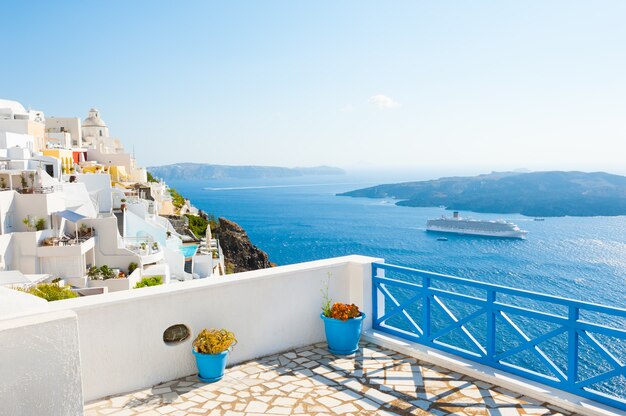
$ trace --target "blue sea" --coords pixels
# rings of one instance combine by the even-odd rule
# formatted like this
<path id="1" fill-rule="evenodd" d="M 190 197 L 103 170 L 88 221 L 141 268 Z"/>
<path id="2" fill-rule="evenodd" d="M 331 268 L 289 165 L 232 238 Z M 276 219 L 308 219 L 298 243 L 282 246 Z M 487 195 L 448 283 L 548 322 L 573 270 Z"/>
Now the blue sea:
<path id="1" fill-rule="evenodd" d="M 337 176 L 312 176 L 289 178 L 242 180 L 172 181 L 167 182 L 191 200 L 195 206 L 213 215 L 226 217 L 240 224 L 247 232 L 252 242 L 267 253 L 272 261 L 281 265 L 352 254 L 359 254 L 384 258 L 385 262 L 577 299 L 622 307 L 626 306 L 626 217 L 575 217 L 547 218 L 543 221 L 515 214 L 485 214 L 461 212 L 462 217 L 511 220 L 530 232 L 525 240 L 516 240 L 447 235 L 448 241 L 437 241 L 438 235 L 424 231 L 427 219 L 451 214 L 442 208 L 417 208 L 396 206 L 392 200 L 339 197 L 338 193 L 382 183 L 428 179 L 399 173 L 395 174 L 353 174 Z"/>

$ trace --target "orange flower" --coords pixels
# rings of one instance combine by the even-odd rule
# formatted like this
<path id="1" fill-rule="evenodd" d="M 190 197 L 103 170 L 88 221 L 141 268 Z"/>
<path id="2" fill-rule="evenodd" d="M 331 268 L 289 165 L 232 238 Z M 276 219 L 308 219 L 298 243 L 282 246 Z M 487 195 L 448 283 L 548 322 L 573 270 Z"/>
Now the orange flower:
<path id="1" fill-rule="evenodd" d="M 352 304 L 349 305 L 337 302 L 332 306 L 331 311 L 331 318 L 340 320 L 345 321 L 352 318 L 355 318 L 361 315 L 361 313 L 356 305 Z"/>

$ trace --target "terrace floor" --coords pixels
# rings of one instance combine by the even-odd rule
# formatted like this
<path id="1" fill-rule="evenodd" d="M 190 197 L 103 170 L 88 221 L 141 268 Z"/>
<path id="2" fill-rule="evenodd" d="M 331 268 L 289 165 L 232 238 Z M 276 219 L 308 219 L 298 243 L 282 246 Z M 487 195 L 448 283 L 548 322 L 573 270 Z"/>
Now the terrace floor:
<path id="1" fill-rule="evenodd" d="M 536 415 L 573 415 L 571 413 L 546 403 L 541 403 L 502 388 L 493 386 L 369 343 L 362 343 L 361 348 L 356 354 L 346 357 L 332 355 L 326 349 L 325 342 L 255 360 L 228 368 L 224 379 L 216 383 L 208 384 L 202 382 L 195 376 L 190 376 L 131 393 L 107 398 L 85 405 L 85 416 L 100 415 L 117 416 L 140 415 L 168 416 L 197 415 L 331 415 L 339 414 L 356 415 L 483 415 L 493 416 Z"/>

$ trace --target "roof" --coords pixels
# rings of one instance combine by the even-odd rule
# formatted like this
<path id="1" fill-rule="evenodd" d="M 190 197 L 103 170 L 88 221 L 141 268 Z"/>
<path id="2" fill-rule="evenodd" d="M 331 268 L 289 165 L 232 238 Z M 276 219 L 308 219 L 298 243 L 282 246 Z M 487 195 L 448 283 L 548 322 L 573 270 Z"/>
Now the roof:
<path id="1" fill-rule="evenodd" d="M 12 110 L 13 113 L 24 114 L 28 112 L 25 109 L 19 102 L 11 100 L 1 99 L 0 100 L 0 110 L 8 109 Z"/>
<path id="2" fill-rule="evenodd" d="M 24 274 L 17 270 L 6 271 L 0 272 L 0 286 L 19 285 L 32 283 L 31 280 L 25 277 Z"/>
<path id="3" fill-rule="evenodd" d="M 82 126 L 85 127 L 106 127 L 106 123 L 99 116 L 99 112 L 97 109 L 93 108 L 89 111 L 89 116 L 83 121 Z"/>
<path id="4" fill-rule="evenodd" d="M 75 223 L 83 219 L 89 218 L 87 217 L 78 213 L 74 211 L 69 210 L 65 210 L 63 211 L 55 212 L 54 214 L 60 217 L 64 218 L 69 221 Z"/>

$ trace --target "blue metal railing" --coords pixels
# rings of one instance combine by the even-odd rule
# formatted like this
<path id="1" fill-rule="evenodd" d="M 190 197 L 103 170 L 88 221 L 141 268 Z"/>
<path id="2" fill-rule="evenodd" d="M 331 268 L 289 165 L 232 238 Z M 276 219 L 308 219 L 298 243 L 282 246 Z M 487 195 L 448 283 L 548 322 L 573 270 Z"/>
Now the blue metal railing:
<path id="1" fill-rule="evenodd" d="M 581 396 L 621 409 L 626 411 L 626 309 L 606 306 L 450 276 L 382 263 L 372 263 L 373 312 L 373 328 L 393 335 L 448 352 Z"/>

